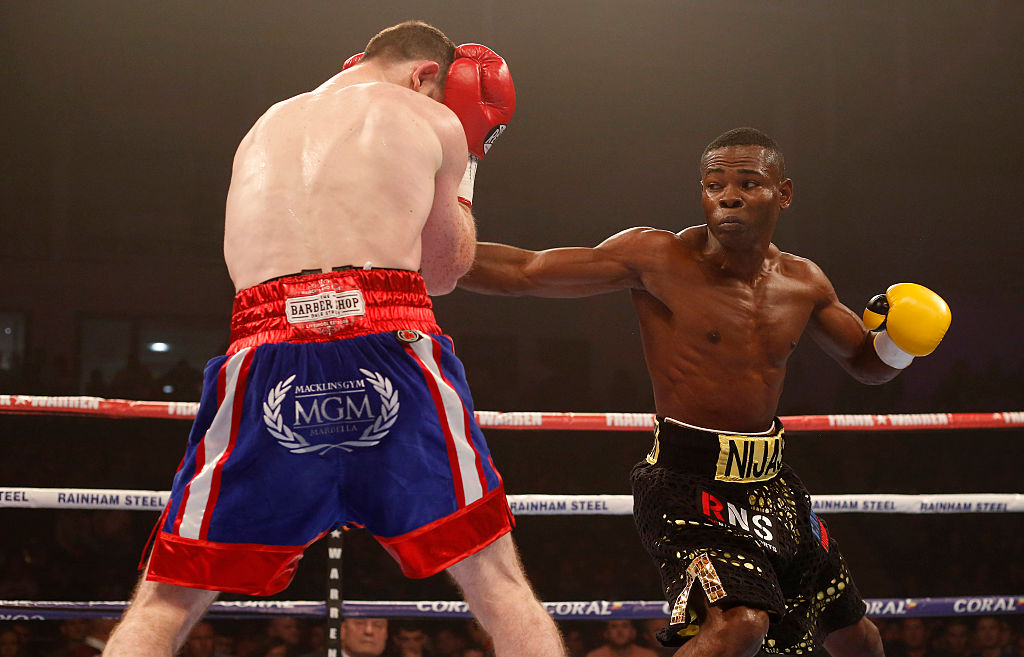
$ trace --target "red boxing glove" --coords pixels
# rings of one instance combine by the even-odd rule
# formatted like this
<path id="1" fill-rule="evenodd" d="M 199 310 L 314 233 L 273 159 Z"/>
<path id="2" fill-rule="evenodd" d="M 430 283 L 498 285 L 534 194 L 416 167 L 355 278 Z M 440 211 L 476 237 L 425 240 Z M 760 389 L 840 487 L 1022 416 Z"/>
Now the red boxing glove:
<path id="1" fill-rule="evenodd" d="M 348 58 L 344 63 L 341 70 L 343 71 L 353 66 L 358 63 L 363 57 L 365 53 L 364 52 L 360 52 Z"/>
<path id="2" fill-rule="evenodd" d="M 483 158 L 492 144 L 505 129 L 514 112 L 515 106 L 515 90 L 508 67 L 504 59 L 485 46 L 471 43 L 458 46 L 455 53 L 455 59 L 448 72 L 446 82 L 444 104 L 454 111 L 463 125 L 470 153 L 478 158 Z"/>

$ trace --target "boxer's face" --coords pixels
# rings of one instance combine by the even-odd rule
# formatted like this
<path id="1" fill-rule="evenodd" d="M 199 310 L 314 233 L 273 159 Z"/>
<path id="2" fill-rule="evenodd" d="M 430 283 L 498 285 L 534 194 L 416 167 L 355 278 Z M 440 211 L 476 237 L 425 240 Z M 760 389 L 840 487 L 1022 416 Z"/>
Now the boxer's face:
<path id="1" fill-rule="evenodd" d="M 788 179 L 782 179 L 777 165 L 761 146 L 731 146 L 710 151 L 705 155 L 701 165 L 701 182 L 702 206 L 709 229 L 723 244 L 739 246 L 773 232 L 780 211 L 789 206 L 792 199 L 792 182 Z"/>

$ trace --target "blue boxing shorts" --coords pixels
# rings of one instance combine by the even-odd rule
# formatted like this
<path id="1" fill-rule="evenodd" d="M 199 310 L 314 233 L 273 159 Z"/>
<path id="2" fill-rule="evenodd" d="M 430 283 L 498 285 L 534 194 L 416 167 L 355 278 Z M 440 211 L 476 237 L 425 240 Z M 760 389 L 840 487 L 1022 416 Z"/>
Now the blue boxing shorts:
<path id="1" fill-rule="evenodd" d="M 155 532 L 146 579 L 188 587 L 262 595 L 274 594 L 289 585 L 305 548 L 330 531 L 341 526 L 365 527 L 412 577 L 428 577 L 478 551 L 511 530 L 513 523 L 500 478 L 474 416 L 471 396 L 451 339 L 436 326 L 421 276 L 408 270 L 346 270 L 276 279 L 239 292 L 234 301 L 231 345 L 227 353 L 208 362 L 200 407 L 166 507 Z"/>

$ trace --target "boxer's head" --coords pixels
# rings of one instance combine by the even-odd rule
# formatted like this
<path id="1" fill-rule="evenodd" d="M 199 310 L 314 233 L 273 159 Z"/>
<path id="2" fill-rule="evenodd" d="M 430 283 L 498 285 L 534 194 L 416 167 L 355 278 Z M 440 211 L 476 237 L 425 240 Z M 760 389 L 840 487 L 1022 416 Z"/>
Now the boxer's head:
<path id="1" fill-rule="evenodd" d="M 706 146 L 701 156 L 701 175 L 703 175 L 703 165 L 710 151 L 735 146 L 758 146 L 764 149 L 764 156 L 766 161 L 772 168 L 778 179 L 785 179 L 785 164 L 782 152 L 775 140 L 765 133 L 755 128 L 747 127 L 743 127 L 730 130 L 720 135 Z"/>
<path id="2" fill-rule="evenodd" d="M 442 97 L 448 70 L 454 59 L 455 44 L 440 30 L 422 21 L 406 21 L 397 25 L 384 29 L 372 38 L 366 46 L 363 61 L 376 61 L 387 65 L 407 63 L 414 63 L 411 74 L 414 78 L 413 83 L 421 88 L 414 88 L 438 99 Z"/>
<path id="3" fill-rule="evenodd" d="M 779 147 L 769 136 L 753 128 L 739 128 L 725 133 L 714 140 L 705 148 L 701 158 L 701 200 L 708 231 L 718 242 L 727 247 L 745 249 L 758 244 L 767 245 L 773 234 L 781 211 L 789 207 L 793 197 L 793 183 L 785 175 L 785 163 Z"/>

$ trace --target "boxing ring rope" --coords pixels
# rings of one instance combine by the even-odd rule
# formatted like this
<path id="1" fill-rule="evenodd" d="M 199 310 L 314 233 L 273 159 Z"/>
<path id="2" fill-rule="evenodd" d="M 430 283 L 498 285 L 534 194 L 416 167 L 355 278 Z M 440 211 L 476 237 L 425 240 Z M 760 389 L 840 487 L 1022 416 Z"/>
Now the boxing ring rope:
<path id="1" fill-rule="evenodd" d="M 916 495 L 886 494 L 812 495 L 812 508 L 816 513 L 888 513 L 911 514 L 976 513 L 1024 513 L 1024 494 L 979 493 L 975 494 L 920 494 Z M 171 491 L 62 488 L 0 487 L 0 509 L 11 508 L 160 511 L 169 501 Z M 517 515 L 632 515 L 632 496 L 605 494 L 579 495 L 520 494 L 507 496 L 511 510 Z"/>
<path id="2" fill-rule="evenodd" d="M 787 432 L 818 431 L 923 430 L 938 429 L 967 429 L 1024 427 L 1024 411 L 976 413 L 872 414 L 852 414 L 785 416 L 781 418 Z M 194 419 L 199 407 L 197 402 L 136 401 L 83 396 L 0 395 L 0 414 L 35 414 L 76 415 L 109 418 Z M 519 430 L 549 430 L 650 431 L 654 423 L 654 415 L 649 413 L 510 412 L 476 411 L 475 416 L 481 428 Z"/>
<path id="3" fill-rule="evenodd" d="M 873 618 L 896 618 L 950 616 L 968 616 L 1024 613 L 1024 596 L 963 596 L 957 597 L 891 598 L 866 599 L 867 615 Z M 669 616 L 668 602 L 663 601 L 593 601 L 544 602 L 544 607 L 556 621 L 578 620 L 659 619 Z M 127 603 L 123 601 L 93 601 L 85 602 L 0 600 L 0 618 L 7 620 L 53 620 L 88 617 L 119 617 Z M 429 619 L 472 618 L 464 601 L 344 601 L 342 606 L 345 617 L 381 617 L 415 619 Z M 214 602 L 207 613 L 214 618 L 250 618 L 254 616 L 284 616 L 323 619 L 327 608 L 323 601 L 222 601 Z"/>
<path id="4" fill-rule="evenodd" d="M 889 513 L 912 514 L 969 513 L 1024 513 L 1024 494 L 977 494 L 860 494 L 811 496 L 816 513 Z M 944 429 L 992 429 L 1024 427 L 1024 411 L 981 413 L 959 413 L 828 415 L 789 416 L 781 418 L 788 432 L 939 430 Z M 85 397 L 54 397 L 23 395 L 0 395 L 0 414 L 38 414 L 125 418 L 194 419 L 199 403 L 139 401 Z M 0 487 L 0 509 L 14 508 L 160 511 L 169 499 L 170 491 L 60 488 Z M 645 413 L 476 412 L 476 419 L 484 429 L 649 432 L 653 426 L 654 414 Z M 890 618 L 1024 613 L 1024 594 L 1016 595 L 921 598 L 886 598 L 866 600 L 869 617 Z M 511 508 L 518 515 L 629 515 L 633 512 L 631 495 L 527 495 L 508 495 Z M 544 602 L 555 620 L 664 618 L 670 613 L 665 601 L 597 601 Z M 77 602 L 0 600 L 0 620 L 36 620 L 91 616 L 119 616 L 126 602 L 108 601 Z M 343 601 L 340 606 L 345 617 L 470 618 L 469 610 L 463 601 Z M 255 614 L 322 618 L 333 615 L 339 605 L 321 601 L 257 601 L 215 602 L 209 613 L 216 617 L 249 617 Z"/>

